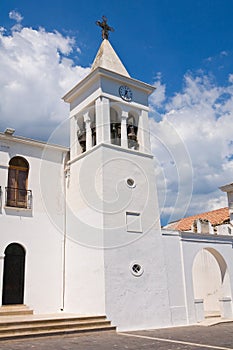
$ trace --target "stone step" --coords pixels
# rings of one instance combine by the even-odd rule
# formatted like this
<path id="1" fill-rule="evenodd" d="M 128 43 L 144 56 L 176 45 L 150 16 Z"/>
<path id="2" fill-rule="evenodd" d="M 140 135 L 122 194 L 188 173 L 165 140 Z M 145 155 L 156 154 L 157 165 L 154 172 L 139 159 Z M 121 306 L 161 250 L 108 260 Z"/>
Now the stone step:
<path id="1" fill-rule="evenodd" d="M 28 319 L 23 319 L 23 317 L 15 317 L 15 320 L 11 317 L 4 316 L 6 317 L 0 317 L 0 339 L 7 339 L 40 336 L 65 334 L 74 333 L 97 331 L 115 330 L 116 328 L 107 320 L 105 316 L 76 317 L 56 317 L 34 318 L 34 316 L 28 316 Z M 9 321 L 3 320 L 9 318 Z"/>
<path id="2" fill-rule="evenodd" d="M 205 318 L 215 318 L 213 317 L 217 318 L 221 318 L 221 315 L 219 311 L 213 311 L 211 312 L 205 312 Z"/>
<path id="3" fill-rule="evenodd" d="M 4 305 L 0 307 L 0 317 L 3 316 L 10 316 L 31 315 L 33 314 L 33 310 L 30 309 L 27 305 L 21 304 L 17 304 L 13 305 Z"/>
<path id="4" fill-rule="evenodd" d="M 5 328 L 10 329 L 17 327 L 17 329 L 23 328 L 26 327 L 41 327 L 39 326 L 46 327 L 47 325 L 52 326 L 56 326 L 60 327 L 68 325 L 75 325 L 77 324 L 81 326 L 87 324 L 101 324 L 99 323 L 103 322 L 106 324 L 110 324 L 110 321 L 106 320 L 106 316 L 101 316 L 97 317 L 87 317 L 83 318 L 83 317 L 61 318 L 53 318 L 39 319 L 23 320 L 17 319 L 19 320 L 12 320 L 6 321 L 2 318 L 0 318 L 0 331 Z"/>

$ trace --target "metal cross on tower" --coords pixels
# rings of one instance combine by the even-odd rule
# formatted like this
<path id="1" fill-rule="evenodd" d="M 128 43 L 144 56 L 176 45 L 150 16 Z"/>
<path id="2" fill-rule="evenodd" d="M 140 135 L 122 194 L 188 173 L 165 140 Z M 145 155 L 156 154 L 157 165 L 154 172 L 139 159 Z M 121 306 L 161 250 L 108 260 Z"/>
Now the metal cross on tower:
<path id="1" fill-rule="evenodd" d="M 97 25 L 102 28 L 102 38 L 103 40 L 106 39 L 108 40 L 109 35 L 109 31 L 114 32 L 114 28 L 110 27 L 107 23 L 107 18 L 104 16 L 102 16 L 102 22 L 100 21 L 96 21 L 96 25 Z"/>

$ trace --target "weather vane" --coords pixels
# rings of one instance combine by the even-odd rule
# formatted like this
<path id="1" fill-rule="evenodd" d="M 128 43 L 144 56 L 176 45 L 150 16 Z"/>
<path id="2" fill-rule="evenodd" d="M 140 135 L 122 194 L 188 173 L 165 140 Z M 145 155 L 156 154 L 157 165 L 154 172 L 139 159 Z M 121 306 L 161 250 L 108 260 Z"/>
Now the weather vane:
<path id="1" fill-rule="evenodd" d="M 106 39 L 108 40 L 109 35 L 109 31 L 114 32 L 114 28 L 110 27 L 107 23 L 107 18 L 104 16 L 102 16 L 102 22 L 100 21 L 96 21 L 96 25 L 97 25 L 102 28 L 102 38 L 103 40 Z"/>

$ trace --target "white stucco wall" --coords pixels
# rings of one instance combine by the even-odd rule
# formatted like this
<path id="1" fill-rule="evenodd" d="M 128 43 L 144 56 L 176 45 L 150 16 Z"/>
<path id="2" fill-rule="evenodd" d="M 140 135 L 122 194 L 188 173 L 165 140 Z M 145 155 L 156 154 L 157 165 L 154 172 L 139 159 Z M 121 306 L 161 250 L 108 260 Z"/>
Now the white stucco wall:
<path id="1" fill-rule="evenodd" d="M 102 205 L 101 194 L 102 188 L 95 185 L 95 164 L 102 165 L 102 152 L 98 146 L 94 150 L 81 155 L 70 164 L 70 174 L 67 179 L 67 205 L 66 209 L 67 215 L 67 220 L 66 261 L 66 281 L 65 304 L 65 311 L 88 315 L 101 315 L 105 314 L 105 297 L 104 270 L 103 241 L 103 221 L 101 209 Z"/>
<path id="2" fill-rule="evenodd" d="M 103 198 L 104 236 L 105 250 L 104 254 L 105 272 L 106 314 L 118 328 L 118 330 L 130 330 L 160 327 L 171 324 L 167 283 L 162 240 L 160 229 L 159 213 L 155 183 L 155 178 L 152 157 L 135 152 L 109 146 L 104 146 L 103 151 L 104 160 L 102 173 L 103 179 Z M 128 232 L 126 222 L 126 212 L 140 214 L 142 232 Z M 140 277 L 132 274 L 131 268 L 134 263 L 141 265 L 144 271 Z M 127 185 L 127 178 L 135 180 L 135 187 L 131 188 Z"/>
<path id="3" fill-rule="evenodd" d="M 26 253 L 25 268 L 25 276 L 24 303 L 33 309 L 35 313 L 41 313 L 58 312 L 62 306 L 62 297 L 63 241 L 64 204 L 62 187 L 63 185 L 63 162 L 66 149 L 51 147 L 35 142 L 29 140 L 0 136 L 0 184 L 3 190 L 3 194 L 2 207 L 0 215 L 1 231 L 1 248 L 0 255 L 4 257 L 4 251 L 10 243 L 18 243 L 24 247 Z M 15 156 L 20 156 L 25 158 L 29 164 L 28 189 L 32 190 L 32 209 L 22 209 L 5 206 L 5 187 L 7 186 L 8 168 L 9 160 Z M 3 269 L 4 258 L 2 257 L 2 266 L 0 280 L 0 295 L 2 295 Z M 50 198 L 49 204 L 46 198 Z"/>
<path id="4" fill-rule="evenodd" d="M 0 140 L 0 184 L 3 190 L 2 202 L 0 214 L 1 230 L 0 273 L 0 290 L 2 295 L 4 252 L 7 246 L 13 242 L 21 244 L 26 252 L 24 302 L 38 313 L 58 312 L 62 310 L 87 315 L 105 315 L 121 330 L 144 329 L 175 325 L 193 324 L 201 320 L 200 311 L 203 306 L 201 300 L 206 298 L 205 277 L 211 278 L 212 294 L 217 290 L 219 302 L 218 307 L 222 316 L 232 317 L 232 290 L 233 286 L 232 239 L 231 235 L 222 235 L 183 233 L 160 230 L 159 215 L 152 157 L 148 155 L 114 146 L 101 144 L 72 161 L 65 181 L 64 174 L 64 159 L 67 153 L 67 149 L 48 147 L 44 149 L 42 145 L 31 142 L 26 143 L 14 138 L 6 138 L 2 136 Z M 28 189 L 32 189 L 33 205 L 31 210 L 5 207 L 5 198 L 4 189 L 7 185 L 8 165 L 10 159 L 17 155 L 24 157 L 30 163 Z M 127 214 L 136 214 L 140 224 L 135 225 L 137 231 L 127 230 Z M 143 267 L 143 272 L 139 277 L 133 274 L 131 268 L 135 262 Z M 227 274 L 222 276 L 219 265 L 227 267 Z M 127 186 L 128 178 L 135 180 L 135 186 Z M 224 277 L 224 282 L 220 287 L 220 281 Z M 216 309 L 213 304 L 208 309 Z M 207 273 L 203 270 L 209 265 Z"/>

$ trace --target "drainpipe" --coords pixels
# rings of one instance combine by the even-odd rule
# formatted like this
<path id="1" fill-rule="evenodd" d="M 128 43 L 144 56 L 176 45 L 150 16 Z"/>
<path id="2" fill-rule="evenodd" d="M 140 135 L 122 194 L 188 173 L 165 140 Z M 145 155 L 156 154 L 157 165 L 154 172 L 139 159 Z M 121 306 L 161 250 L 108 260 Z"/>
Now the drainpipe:
<path id="1" fill-rule="evenodd" d="M 69 175 L 69 169 L 66 164 L 66 155 L 67 157 L 66 153 L 64 156 L 64 166 L 65 164 L 64 173 L 64 184 L 63 182 L 64 190 L 64 212 L 63 231 L 63 258 L 62 277 L 62 294 L 61 311 L 64 311 L 65 305 L 65 288 L 66 268 L 66 250 L 67 230 L 67 214 L 66 201 L 67 191 L 66 193 L 67 178 Z"/>

